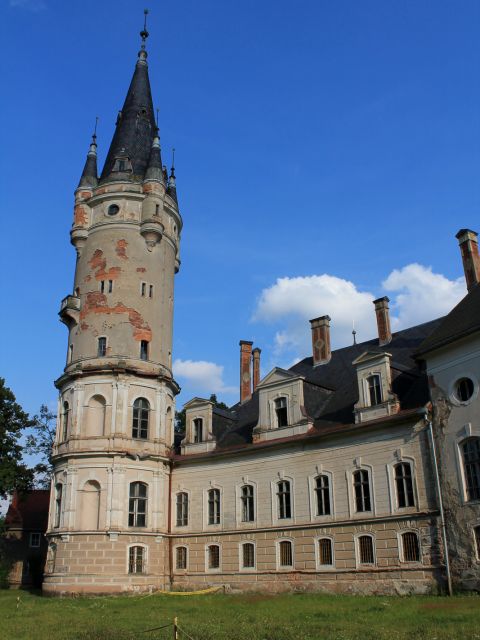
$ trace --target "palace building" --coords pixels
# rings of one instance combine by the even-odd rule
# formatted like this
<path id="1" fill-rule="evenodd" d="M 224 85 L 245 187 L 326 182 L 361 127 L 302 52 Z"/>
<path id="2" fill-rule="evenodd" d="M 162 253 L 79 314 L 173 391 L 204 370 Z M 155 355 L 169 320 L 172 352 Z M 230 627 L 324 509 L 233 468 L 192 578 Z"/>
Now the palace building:
<path id="1" fill-rule="evenodd" d="M 260 350 L 248 341 L 240 341 L 240 401 L 228 410 L 197 397 L 186 403 L 186 430 L 180 441 L 174 430 L 175 396 L 180 390 L 172 375 L 173 280 L 180 267 L 179 251 L 182 228 L 173 167 L 169 175 L 163 165 L 149 80 L 144 28 L 141 48 L 103 169 L 98 176 L 95 135 L 77 188 L 71 237 L 77 256 L 73 291 L 61 302 L 60 317 L 68 329 L 66 367 L 57 381 L 59 407 L 49 511 L 44 589 L 46 594 L 115 593 L 129 591 L 195 589 L 218 584 L 234 590 L 305 590 L 356 593 L 429 593 L 453 587 L 478 589 L 480 581 L 480 423 L 478 391 L 480 376 L 480 264 L 476 233 L 464 229 L 458 234 L 470 293 L 448 316 L 392 334 L 387 297 L 374 300 L 378 338 L 332 351 L 330 345 L 330 319 L 327 315 L 311 320 L 312 352 L 288 370 L 277 368 L 260 378 Z"/>

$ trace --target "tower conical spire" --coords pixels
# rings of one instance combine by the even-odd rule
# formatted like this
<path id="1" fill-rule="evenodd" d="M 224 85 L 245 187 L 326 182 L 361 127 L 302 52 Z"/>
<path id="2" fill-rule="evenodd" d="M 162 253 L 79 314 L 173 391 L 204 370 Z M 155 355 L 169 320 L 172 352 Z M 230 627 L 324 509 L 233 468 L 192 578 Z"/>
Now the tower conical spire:
<path id="1" fill-rule="evenodd" d="M 96 118 L 95 128 L 85 164 L 78 187 L 89 187 L 91 188 L 97 186 L 98 182 L 97 163 L 97 152 L 96 133 L 98 118 Z"/>
<path id="2" fill-rule="evenodd" d="M 134 72 L 123 107 L 118 116 L 115 131 L 100 179 L 100 183 L 110 181 L 123 181 L 140 182 L 144 179 L 149 163 L 153 141 L 156 129 L 151 91 L 148 73 L 147 56 L 145 41 L 149 34 L 146 28 L 146 11 L 144 28 L 140 33 L 142 42 Z"/>

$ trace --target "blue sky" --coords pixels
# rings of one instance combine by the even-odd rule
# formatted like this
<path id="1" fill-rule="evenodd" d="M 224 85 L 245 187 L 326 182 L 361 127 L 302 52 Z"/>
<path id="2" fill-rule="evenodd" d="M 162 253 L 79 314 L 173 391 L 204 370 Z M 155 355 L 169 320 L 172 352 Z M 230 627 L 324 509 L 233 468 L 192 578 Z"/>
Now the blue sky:
<path id="1" fill-rule="evenodd" d="M 276 364 L 286 367 L 309 352 L 309 318 L 328 313 L 332 319 L 332 340 L 337 347 L 349 343 L 354 319 L 360 341 L 375 336 L 372 298 L 389 294 L 396 329 L 442 315 L 465 293 L 455 232 L 463 226 L 479 230 L 480 106 L 480 5 L 479 1 L 311 0 L 179 0 L 174 3 L 150 3 L 148 52 L 153 95 L 159 109 L 163 159 L 169 162 L 171 146 L 176 148 L 179 200 L 184 221 L 181 270 L 176 279 L 174 342 L 175 373 L 183 389 L 179 402 L 214 391 L 230 404 L 238 398 L 238 340 L 249 339 L 262 349 L 263 374 Z M 2 375 L 27 410 L 34 413 L 42 402 L 55 403 L 54 379 L 60 375 L 65 361 L 66 330 L 56 317 L 61 300 L 72 288 L 75 254 L 69 242 L 74 189 L 82 169 L 95 116 L 100 118 L 98 135 L 100 162 L 104 159 L 136 60 L 144 4 L 133 0 L 2 0 L 0 15 L 3 97 L 0 107 L 3 133 L 0 251 L 3 302 L 0 322 Z"/>

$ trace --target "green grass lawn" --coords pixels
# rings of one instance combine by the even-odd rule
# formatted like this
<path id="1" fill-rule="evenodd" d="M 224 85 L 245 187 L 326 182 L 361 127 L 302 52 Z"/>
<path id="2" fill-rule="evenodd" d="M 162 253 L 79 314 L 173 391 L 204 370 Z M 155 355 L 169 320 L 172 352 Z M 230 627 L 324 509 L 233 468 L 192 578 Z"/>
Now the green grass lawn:
<path id="1" fill-rule="evenodd" d="M 158 640 L 173 637 L 172 628 L 142 633 L 144 630 L 170 623 L 178 615 L 178 624 L 195 640 L 314 640 L 453 639 L 480 639 L 480 598 L 476 596 L 447 597 L 378 597 L 307 595 L 215 595 L 180 597 L 163 595 L 65 599 L 49 598 L 25 592 L 2 590 L 0 594 L 0 638 L 19 640 L 123 640 L 141 638 Z M 180 640 L 188 637 L 180 632 Z"/>

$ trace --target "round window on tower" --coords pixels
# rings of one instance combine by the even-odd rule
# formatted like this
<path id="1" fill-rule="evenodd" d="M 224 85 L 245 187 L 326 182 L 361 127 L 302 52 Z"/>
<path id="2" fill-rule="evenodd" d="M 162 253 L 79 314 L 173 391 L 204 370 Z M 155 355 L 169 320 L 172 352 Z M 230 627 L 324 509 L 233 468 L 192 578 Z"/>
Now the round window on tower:
<path id="1" fill-rule="evenodd" d="M 454 393 L 457 401 L 462 402 L 468 402 L 473 395 L 474 391 L 474 383 L 469 377 L 464 377 L 459 379 L 455 382 L 454 389 Z"/>
<path id="2" fill-rule="evenodd" d="M 119 211 L 119 206 L 115 204 L 113 204 L 109 206 L 107 212 L 108 215 L 112 216 L 116 215 Z"/>

